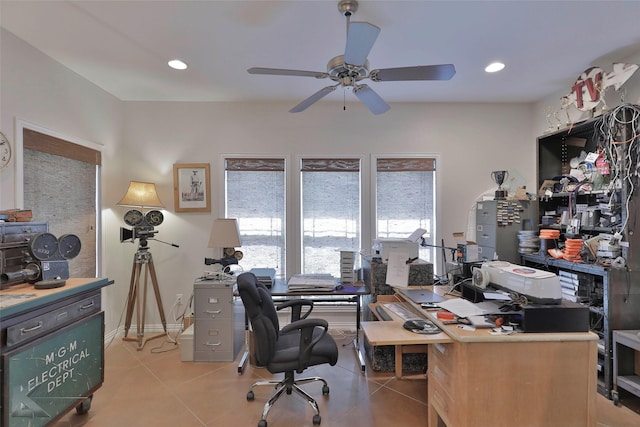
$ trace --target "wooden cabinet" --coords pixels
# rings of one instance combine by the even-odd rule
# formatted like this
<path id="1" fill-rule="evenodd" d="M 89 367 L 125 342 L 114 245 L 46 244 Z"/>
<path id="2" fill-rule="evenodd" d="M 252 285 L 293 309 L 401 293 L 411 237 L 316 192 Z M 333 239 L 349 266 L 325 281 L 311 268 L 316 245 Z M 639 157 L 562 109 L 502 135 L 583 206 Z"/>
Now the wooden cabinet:
<path id="1" fill-rule="evenodd" d="M 35 290 L 31 284 L 18 284 L 5 291 L 0 291 L 1 355 L 1 425 L 9 427 L 51 425 L 69 410 L 75 407 L 78 413 L 85 413 L 90 409 L 93 393 L 102 385 L 104 378 L 104 315 L 101 309 L 100 289 L 112 283 L 106 279 L 68 279 L 65 287 L 47 290 Z"/>
<path id="2" fill-rule="evenodd" d="M 195 314 L 194 333 L 194 361 L 233 361 L 244 343 L 244 310 L 241 302 L 235 299 L 233 294 L 234 280 L 198 279 L 194 285 L 194 310 Z"/>
<path id="3" fill-rule="evenodd" d="M 596 426 L 595 408 L 596 386 L 595 372 L 596 344 L 595 337 L 588 338 L 590 334 L 522 334 L 518 336 L 493 339 L 487 337 L 457 336 L 451 333 L 454 342 L 450 344 L 434 344 L 429 346 L 428 395 L 428 425 L 434 427 L 444 425 L 451 427 L 574 426 Z"/>

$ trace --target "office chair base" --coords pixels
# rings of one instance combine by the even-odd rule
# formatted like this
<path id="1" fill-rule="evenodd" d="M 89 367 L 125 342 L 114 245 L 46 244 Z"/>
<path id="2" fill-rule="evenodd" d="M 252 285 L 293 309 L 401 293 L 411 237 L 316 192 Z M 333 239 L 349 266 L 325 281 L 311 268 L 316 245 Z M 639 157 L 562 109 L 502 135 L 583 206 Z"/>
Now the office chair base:
<path id="1" fill-rule="evenodd" d="M 322 377 L 311 377 L 294 380 L 289 375 L 285 375 L 284 379 L 280 381 L 275 380 L 267 381 L 258 381 L 252 385 L 246 397 L 248 401 L 254 400 L 254 396 L 253 388 L 258 386 L 269 385 L 275 386 L 277 390 L 264 405 L 261 419 L 257 427 L 267 427 L 266 417 L 272 407 L 281 395 L 285 392 L 290 395 L 294 390 L 299 395 L 304 398 L 314 411 L 314 415 L 312 421 L 314 426 L 321 424 L 321 418 L 316 400 L 301 388 L 300 389 L 299 385 L 317 381 L 323 382 L 322 395 L 328 395 L 330 391 L 328 384 Z"/>

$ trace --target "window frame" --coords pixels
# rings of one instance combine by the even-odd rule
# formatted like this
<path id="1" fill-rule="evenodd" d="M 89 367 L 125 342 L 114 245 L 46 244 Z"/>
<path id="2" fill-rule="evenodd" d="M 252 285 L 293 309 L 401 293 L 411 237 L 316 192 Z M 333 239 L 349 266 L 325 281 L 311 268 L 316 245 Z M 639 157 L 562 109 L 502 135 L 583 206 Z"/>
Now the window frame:
<path id="1" fill-rule="evenodd" d="M 261 158 L 284 159 L 285 208 L 284 247 L 286 262 L 284 273 L 286 278 L 300 272 L 302 267 L 303 236 L 302 231 L 302 159 L 360 159 L 360 210 L 361 214 L 360 225 L 361 254 L 366 256 L 371 254 L 373 242 L 377 235 L 377 160 L 383 158 L 425 158 L 434 159 L 436 165 L 434 180 L 434 246 L 431 251 L 435 274 L 440 274 L 444 271 L 445 265 L 440 266 L 442 258 L 439 254 L 439 246 L 442 238 L 439 229 L 441 214 L 442 183 L 441 176 L 443 168 L 442 155 L 435 153 L 415 153 L 337 154 L 298 154 L 294 156 L 278 154 L 248 154 L 227 153 L 221 154 L 217 174 L 219 184 L 218 199 L 219 213 L 220 217 L 224 217 L 226 210 L 226 200 L 225 159 L 230 158 L 241 158 L 254 159 Z"/>

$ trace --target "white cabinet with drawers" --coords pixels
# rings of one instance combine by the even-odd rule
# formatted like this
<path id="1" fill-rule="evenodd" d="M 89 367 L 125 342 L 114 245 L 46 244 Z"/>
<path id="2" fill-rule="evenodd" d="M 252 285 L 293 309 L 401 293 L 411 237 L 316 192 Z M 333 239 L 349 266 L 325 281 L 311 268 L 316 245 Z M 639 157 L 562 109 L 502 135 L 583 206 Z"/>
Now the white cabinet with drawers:
<path id="1" fill-rule="evenodd" d="M 198 279 L 194 284 L 194 310 L 195 314 L 194 333 L 194 361 L 233 361 L 244 343 L 244 310 L 241 300 L 233 295 L 235 280 L 216 280 Z"/>

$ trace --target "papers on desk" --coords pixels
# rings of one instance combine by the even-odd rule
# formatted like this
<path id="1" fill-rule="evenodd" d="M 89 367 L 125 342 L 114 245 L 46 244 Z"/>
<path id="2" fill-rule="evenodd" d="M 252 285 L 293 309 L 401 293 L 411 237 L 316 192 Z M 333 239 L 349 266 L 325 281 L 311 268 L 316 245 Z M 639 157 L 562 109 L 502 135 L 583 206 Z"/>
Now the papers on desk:
<path id="1" fill-rule="evenodd" d="M 447 310 L 459 317 L 466 318 L 474 316 L 481 316 L 488 313 L 486 310 L 471 302 L 465 299 L 461 298 L 452 298 L 438 303 L 438 306 Z"/>
<path id="2" fill-rule="evenodd" d="M 291 277 L 288 281 L 288 290 L 291 292 L 320 291 L 325 291 L 330 292 L 334 290 L 336 282 L 333 276 L 329 274 L 298 274 Z"/>

